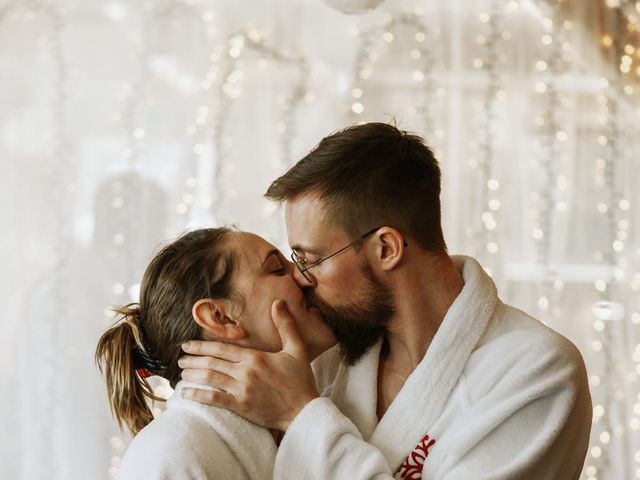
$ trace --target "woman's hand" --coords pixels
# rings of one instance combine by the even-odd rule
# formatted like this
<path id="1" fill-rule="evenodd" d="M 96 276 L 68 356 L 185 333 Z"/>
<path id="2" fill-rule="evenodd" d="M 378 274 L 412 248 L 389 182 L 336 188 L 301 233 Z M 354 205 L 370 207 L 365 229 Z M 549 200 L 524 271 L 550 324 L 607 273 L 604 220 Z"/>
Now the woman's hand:
<path id="1" fill-rule="evenodd" d="M 186 343 L 182 349 L 191 355 L 180 357 L 179 366 L 183 369 L 182 378 L 187 381 L 216 388 L 216 392 L 185 387 L 182 392 L 183 397 L 207 404 L 229 409 L 261 426 L 284 431 L 307 403 L 319 396 L 306 349 L 300 338 L 293 319 L 282 300 L 275 300 L 271 312 L 274 323 L 280 335 L 283 347 L 280 352 L 272 353 L 218 342 L 192 341 Z"/>

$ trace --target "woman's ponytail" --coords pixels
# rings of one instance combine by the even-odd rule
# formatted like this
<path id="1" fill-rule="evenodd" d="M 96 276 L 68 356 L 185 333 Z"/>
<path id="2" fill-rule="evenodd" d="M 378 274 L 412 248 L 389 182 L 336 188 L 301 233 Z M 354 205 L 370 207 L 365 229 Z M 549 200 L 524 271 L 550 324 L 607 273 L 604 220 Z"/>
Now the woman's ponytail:
<path id="1" fill-rule="evenodd" d="M 159 375 L 166 379 L 174 390 L 181 377 L 181 370 L 178 364 L 179 357 L 183 354 L 180 345 L 187 341 L 201 338 L 202 328 L 193 320 L 192 309 L 194 304 L 202 298 L 232 298 L 233 291 L 231 287 L 233 268 L 236 264 L 233 249 L 226 243 L 231 230 L 224 228 L 198 229 L 185 234 L 173 242 L 163 247 L 154 257 L 146 269 L 140 285 L 139 302 L 113 309 L 119 316 L 120 322 L 109 329 L 100 339 L 96 349 L 95 360 L 106 381 L 111 410 L 121 428 L 125 425 L 135 435 L 153 419 L 152 413 L 147 403 L 148 399 L 165 401 L 155 396 L 146 376 Z"/>
<path id="2" fill-rule="evenodd" d="M 106 382 L 110 406 L 113 414 L 120 428 L 125 424 L 134 436 L 153 419 L 153 415 L 147 403 L 147 399 L 163 401 L 153 394 L 153 390 L 145 377 L 147 371 L 156 372 L 161 370 L 161 366 L 152 361 L 146 350 L 140 325 L 141 310 L 138 304 L 130 304 L 113 310 L 122 316 L 122 320 L 103 334 L 98 343 L 95 355 L 95 360 Z"/>

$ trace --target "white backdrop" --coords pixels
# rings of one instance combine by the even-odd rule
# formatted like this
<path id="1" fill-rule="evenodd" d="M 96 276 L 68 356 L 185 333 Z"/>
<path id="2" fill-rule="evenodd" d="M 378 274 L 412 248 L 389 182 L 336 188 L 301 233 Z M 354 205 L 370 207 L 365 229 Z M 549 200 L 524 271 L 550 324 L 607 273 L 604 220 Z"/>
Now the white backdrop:
<path id="1" fill-rule="evenodd" d="M 583 478 L 640 478 L 640 338 L 639 137 L 640 45 L 634 28 L 640 17 L 640 1 L 590 0 L 388 0 L 372 11 L 350 16 L 332 7 L 349 1 L 292 0 L 230 1 L 199 0 L 130 2 L 115 0 L 4 1 L 0 3 L 0 253 L 0 302 L 3 306 L 0 341 L 0 463 L 4 479 L 104 479 L 113 477 L 128 439 L 119 435 L 109 414 L 104 388 L 92 360 L 97 338 L 113 320 L 106 307 L 135 300 L 141 275 L 156 246 L 188 228 L 233 223 L 263 235 L 287 251 L 281 213 L 261 197 L 269 183 L 329 133 L 357 121 L 393 121 L 424 136 L 442 161 L 444 224 L 450 252 L 476 255 L 496 279 L 503 299 L 537 316 L 578 344 L 587 363 L 594 402 L 594 426 Z"/>

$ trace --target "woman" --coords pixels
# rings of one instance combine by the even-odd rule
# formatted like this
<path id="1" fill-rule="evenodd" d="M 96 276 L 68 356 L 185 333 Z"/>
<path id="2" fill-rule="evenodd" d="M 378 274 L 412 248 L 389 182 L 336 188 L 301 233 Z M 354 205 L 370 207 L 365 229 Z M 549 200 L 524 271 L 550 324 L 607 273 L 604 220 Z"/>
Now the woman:
<path id="1" fill-rule="evenodd" d="M 301 290 L 292 277 L 292 266 L 277 249 L 257 235 L 223 228 L 192 230 L 161 250 L 147 267 L 141 285 L 140 302 L 115 309 L 122 317 L 122 321 L 107 331 L 98 342 L 96 360 L 106 380 L 110 406 L 120 426 L 126 425 L 135 437 L 119 468 L 118 479 L 212 479 L 271 478 L 276 449 L 275 434 L 255 425 L 227 410 L 203 405 L 182 398 L 178 358 L 182 355 L 181 344 L 192 339 L 211 339 L 267 351 L 279 351 L 282 347 L 279 335 L 271 319 L 271 305 L 275 299 L 283 299 L 296 322 L 312 359 L 336 342 L 317 310 L 308 308 Z M 156 399 L 146 378 L 150 375 L 159 375 L 167 379 L 176 392 L 167 402 L 167 410 L 154 420 L 146 399 Z"/>

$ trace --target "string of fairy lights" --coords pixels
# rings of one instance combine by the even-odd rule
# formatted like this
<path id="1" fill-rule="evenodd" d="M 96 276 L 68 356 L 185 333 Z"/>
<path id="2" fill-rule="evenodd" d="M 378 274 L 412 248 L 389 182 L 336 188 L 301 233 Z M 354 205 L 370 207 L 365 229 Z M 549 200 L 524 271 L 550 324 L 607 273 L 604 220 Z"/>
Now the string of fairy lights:
<path id="1" fill-rule="evenodd" d="M 111 238 L 106 252 L 115 268 L 115 278 L 111 278 L 112 305 L 123 304 L 138 300 L 130 297 L 130 286 L 136 283 L 135 274 L 132 267 L 130 246 L 133 240 L 135 212 L 140 210 L 140 195 L 138 191 L 140 184 L 137 180 L 142 146 L 146 132 L 137 122 L 137 112 L 142 106 L 146 97 L 145 84 L 149 77 L 148 64 L 148 38 L 147 23 L 143 17 L 141 24 L 137 26 L 135 37 L 133 41 L 134 51 L 131 56 L 136 60 L 137 73 L 123 84 L 119 96 L 119 109 L 111 118 L 118 125 L 124 142 L 121 153 L 122 162 L 125 167 L 125 173 L 109 182 L 107 186 L 111 213 L 109 217 L 110 227 L 107 231 Z M 115 477 L 127 444 L 119 433 L 110 436 L 111 455 L 107 474 L 109 479 Z M 111 326 L 115 318 L 111 308 L 106 308 L 103 324 L 105 329 Z M 150 12 L 150 6 L 144 6 L 145 11 Z"/>
<path id="2" fill-rule="evenodd" d="M 47 113 L 47 131 L 43 132 L 43 155 L 47 162 L 46 174 L 49 181 L 49 190 L 44 192 L 47 201 L 60 207 L 52 214 L 51 222 L 43 222 L 43 238 L 50 238 L 50 243 L 46 247 L 53 274 L 46 286 L 46 294 L 52 303 L 46 307 L 56 315 L 52 318 L 47 312 L 42 312 L 42 321 L 33 326 L 33 338 L 27 338 L 27 344 L 31 347 L 29 355 L 32 365 L 38 365 L 38 375 L 34 377 L 35 390 L 22 401 L 29 406 L 31 450 L 27 456 L 32 461 L 28 471 L 32 478 L 48 478 L 65 475 L 62 463 L 54 453 L 56 445 L 56 432 L 50 425 L 63 421 L 62 385 L 60 379 L 68 369 L 67 350 L 62 347 L 66 332 L 63 324 L 54 320 L 67 318 L 73 313 L 68 246 L 71 240 L 70 196 L 76 186 L 69 181 L 75 161 L 70 155 L 69 136 L 66 118 L 69 74 L 66 55 L 62 41 L 65 19 L 59 7 L 34 1 L 15 1 L 4 4 L 0 11 L 0 27 L 6 22 L 31 24 L 38 23 L 42 28 L 39 35 L 51 72 L 50 91 L 46 92 L 50 99 L 50 109 Z"/>
<path id="3" fill-rule="evenodd" d="M 314 100 L 309 88 L 311 73 L 310 66 L 305 56 L 298 52 L 280 50 L 268 44 L 262 31 L 254 28 L 247 31 L 233 34 L 229 37 L 225 51 L 216 51 L 212 57 L 220 72 L 220 83 L 218 99 L 210 131 L 210 139 L 213 146 L 215 168 L 213 174 L 214 181 L 212 207 L 215 219 L 222 220 L 220 206 L 224 197 L 232 187 L 229 183 L 225 183 L 225 167 L 229 164 L 228 160 L 232 144 L 225 131 L 228 117 L 232 104 L 242 93 L 242 80 L 248 67 L 247 55 L 251 53 L 256 54 L 258 68 L 279 68 L 292 67 L 296 70 L 294 83 L 289 92 L 277 95 L 276 102 L 280 111 L 272 133 L 278 140 L 278 149 L 271 158 L 270 165 L 277 172 L 283 171 L 292 164 L 291 142 L 296 133 L 295 128 L 296 112 L 301 102 Z M 275 210 L 270 209 L 265 214 L 271 215 Z"/>
<path id="4" fill-rule="evenodd" d="M 609 243 L 603 252 L 596 252 L 598 259 L 611 265 L 611 277 L 599 279 L 594 286 L 601 299 L 594 309 L 596 319 L 593 325 L 596 337 L 591 347 L 606 354 L 606 368 L 598 375 L 591 375 L 592 389 L 600 402 L 594 407 L 594 421 L 611 427 L 612 421 L 606 419 L 623 409 L 622 421 L 614 424 L 612 433 L 602 426 L 598 440 L 590 452 L 592 456 L 610 456 L 617 451 L 609 444 L 611 436 L 634 438 L 633 445 L 627 446 L 635 464 L 629 468 L 629 475 L 640 479 L 640 445 L 636 435 L 628 435 L 640 429 L 640 394 L 637 387 L 637 381 L 640 374 L 640 343 L 637 326 L 640 322 L 640 304 L 627 300 L 636 298 L 640 287 L 640 251 L 634 255 L 629 250 L 628 241 L 632 240 L 633 230 L 630 218 L 633 191 L 625 187 L 622 181 L 631 171 L 623 169 L 625 165 L 633 165 L 634 143 L 637 148 L 637 130 L 623 120 L 629 116 L 622 110 L 633 98 L 637 98 L 637 77 L 640 77 L 639 52 L 636 42 L 630 41 L 630 35 L 638 36 L 638 17 L 640 13 L 640 2 L 625 1 L 619 2 L 605 1 L 606 6 L 614 12 L 613 29 L 602 33 L 601 44 L 613 64 L 612 70 L 617 73 L 614 79 L 602 78 L 602 85 L 605 93 L 598 98 L 604 111 L 602 116 L 603 132 L 597 139 L 598 146 L 608 148 L 609 158 L 596 157 L 595 184 L 609 193 L 597 205 L 597 212 L 606 218 L 609 232 Z M 630 340 L 621 352 L 611 344 L 616 335 Z M 628 353 L 632 368 L 621 372 Z M 624 411 L 625 392 L 628 397 L 627 411 Z M 613 371 L 617 378 L 608 378 Z M 624 446 L 619 442 L 617 450 Z M 595 477 L 595 468 L 590 472 Z"/>
<path id="5" fill-rule="evenodd" d="M 43 171 L 48 181 L 48 188 L 42 192 L 47 203 L 58 207 L 42 225 L 41 235 L 48 240 L 44 246 L 51 273 L 29 293 L 40 302 L 48 301 L 45 309 L 38 305 L 39 320 L 29 330 L 31 335 L 22 341 L 29 347 L 29 368 L 37 367 L 37 374 L 30 379 L 34 386 L 20 401 L 29 408 L 29 412 L 16 412 L 29 420 L 27 437 L 31 439 L 30 450 L 25 456 L 26 474 L 33 478 L 61 478 L 65 476 L 65 464 L 56 452 L 59 437 L 53 425 L 64 421 L 63 386 L 61 380 L 69 371 L 69 349 L 63 341 L 69 333 L 65 321 L 76 313 L 72 300 L 70 258 L 69 246 L 72 241 L 71 197 L 78 186 L 73 183 L 76 161 L 71 154 L 71 145 L 67 116 L 69 81 L 68 55 L 63 44 L 66 19 L 63 11 L 58 5 L 32 0 L 6 2 L 0 9 L 0 28 L 11 22 L 26 28 L 37 28 L 35 38 L 41 46 L 51 74 L 49 83 L 42 86 L 46 96 L 45 127 L 42 133 L 42 157 L 47 162 Z M 38 63 L 39 58 L 35 56 L 31 59 Z"/>
<path id="6" fill-rule="evenodd" d="M 414 43 L 409 50 L 406 58 L 411 66 L 411 79 L 418 87 L 419 95 L 407 109 L 409 117 L 420 116 L 423 130 L 429 138 L 436 142 L 444 137 L 444 130 L 436 125 L 433 110 L 433 98 L 436 93 L 433 72 L 436 61 L 434 50 L 428 47 L 436 41 L 435 29 L 427 27 L 423 20 L 424 10 L 417 6 L 412 12 L 386 15 L 381 23 L 361 32 L 355 27 L 353 31 L 359 42 L 351 91 L 351 99 L 348 111 L 354 124 L 361 121 L 368 101 L 367 86 L 376 73 L 383 74 L 376 66 L 385 54 L 386 48 L 395 42 L 400 34 L 413 34 Z M 444 94 L 444 89 L 438 89 L 437 94 L 441 99 Z"/>
<path id="7" fill-rule="evenodd" d="M 475 217 L 482 222 L 471 231 L 470 238 L 476 246 L 476 252 L 488 274 L 493 275 L 500 270 L 499 216 L 502 205 L 500 198 L 501 184 L 496 167 L 498 126 L 499 111 L 506 96 L 504 85 L 507 76 L 501 67 L 504 62 L 503 43 L 510 39 L 512 33 L 503 27 L 505 16 L 517 6 L 514 1 L 506 3 L 498 0 L 489 0 L 487 11 L 482 11 L 478 17 L 484 31 L 475 39 L 482 49 L 481 56 L 474 58 L 472 62 L 474 68 L 484 73 L 487 80 L 482 100 L 476 106 L 476 111 L 480 120 L 478 141 L 472 141 L 472 149 L 477 151 L 476 161 L 470 165 L 476 172 L 477 198 L 474 202 L 480 210 L 480 214 Z"/>
<path id="8" fill-rule="evenodd" d="M 62 43 L 63 33 L 66 26 L 63 14 L 60 9 L 53 5 L 49 5 L 42 10 L 48 18 L 50 26 L 50 37 L 51 53 L 55 74 L 52 119 L 53 140 L 52 157 L 52 178 L 53 202 L 59 206 L 54 227 L 53 255 L 55 259 L 54 269 L 56 277 L 53 293 L 55 309 L 59 318 L 72 318 L 74 311 L 73 295 L 70 285 L 72 274 L 69 269 L 70 260 L 68 246 L 72 241 L 72 221 L 69 215 L 70 207 L 70 195 L 75 186 L 70 180 L 74 178 L 74 160 L 71 155 L 69 134 L 67 126 L 66 113 L 69 72 L 66 63 L 66 53 Z M 51 348 L 51 365 L 54 372 L 50 379 L 63 378 L 64 372 L 68 370 L 67 349 L 61 348 Z M 54 380 L 47 399 L 52 405 L 52 418 L 62 418 L 62 383 Z M 51 329 L 52 336 L 49 340 L 55 345 L 62 345 L 67 332 L 64 327 L 65 323 L 53 322 Z M 45 467 L 47 476 L 65 475 L 60 462 L 51 459 L 49 468 Z M 49 437 L 52 441 L 51 447 L 57 442 L 52 438 L 54 431 L 48 428 Z"/>
<path id="9" fill-rule="evenodd" d="M 599 191 L 596 211 L 603 221 L 606 242 L 603 248 L 595 253 L 595 259 L 603 264 L 609 273 L 595 281 L 594 287 L 599 299 L 593 307 L 594 316 L 592 350 L 601 356 L 599 372 L 590 376 L 590 381 L 594 403 L 592 438 L 585 473 L 590 480 L 613 474 L 618 453 L 624 446 L 621 441 L 626 432 L 634 432 L 640 428 L 640 403 L 636 403 L 631 411 L 626 408 L 626 395 L 640 399 L 636 386 L 633 392 L 625 391 L 627 377 L 624 367 L 628 350 L 624 341 L 629 324 L 624 321 L 627 317 L 623 303 L 625 286 L 624 278 L 628 263 L 625 250 L 625 243 L 628 237 L 629 222 L 626 213 L 631 205 L 621 177 L 621 167 L 625 158 L 625 138 L 621 125 L 622 91 L 627 96 L 633 93 L 633 88 L 623 77 L 631 71 L 631 55 L 635 48 L 631 44 L 623 45 L 623 35 L 628 25 L 620 5 L 608 1 L 606 6 L 613 9 L 613 31 L 602 35 L 602 45 L 609 50 L 614 63 L 613 78 L 603 77 L 600 81 L 602 92 L 597 98 L 601 111 L 600 119 L 601 129 L 595 140 L 596 150 L 594 183 Z M 633 455 L 636 465 L 627 475 L 640 479 L 640 449 Z M 637 362 L 640 358 L 640 344 L 636 344 L 631 357 Z M 633 384 L 636 377 L 631 377 Z"/>
<path id="10" fill-rule="evenodd" d="M 543 272 L 542 278 L 539 283 L 540 294 L 537 300 L 538 317 L 551 323 L 562 315 L 560 308 L 564 282 L 553 265 L 554 259 L 552 253 L 555 225 L 558 217 L 567 212 L 567 202 L 563 195 L 567 189 L 567 181 L 563 171 L 566 167 L 569 159 L 567 149 L 568 129 L 566 112 L 569 107 L 569 100 L 561 85 L 565 73 L 568 69 L 567 51 L 571 46 L 565 39 L 565 34 L 572 29 L 572 23 L 555 21 L 558 5 L 553 3 L 548 16 L 543 16 L 540 23 L 543 30 L 540 39 L 541 57 L 534 64 L 533 98 L 541 97 L 540 110 L 534 117 L 533 122 L 540 139 L 538 147 L 540 153 L 534 157 L 532 169 L 541 173 L 538 185 L 531 190 L 530 198 L 533 205 L 530 211 L 532 224 L 531 237 L 534 243 L 535 263 L 542 266 Z"/>
<path id="11" fill-rule="evenodd" d="M 208 66 L 200 85 L 202 100 L 197 107 L 193 119 L 185 128 L 189 148 L 187 155 L 193 159 L 194 167 L 184 183 L 185 192 L 176 206 L 177 214 L 188 216 L 187 225 L 191 227 L 214 224 L 224 224 L 230 221 L 225 215 L 224 201 L 234 198 L 237 194 L 233 183 L 226 178 L 233 165 L 233 141 L 226 129 L 233 104 L 243 93 L 243 80 L 254 66 L 267 72 L 289 67 L 295 70 L 293 84 L 289 90 L 277 95 L 278 118 L 274 126 L 273 134 L 277 141 L 277 150 L 271 155 L 270 166 L 277 172 L 284 170 L 292 162 L 291 143 L 295 135 L 296 112 L 302 101 L 311 103 L 314 95 L 309 89 L 311 70 L 305 56 L 299 52 L 287 51 L 269 45 L 264 32 L 255 27 L 229 35 L 223 43 L 213 42 L 208 58 Z M 205 9 L 198 14 L 207 30 L 208 37 L 212 37 L 209 26 L 215 17 L 213 10 Z M 275 211 L 269 204 L 269 209 L 262 213 L 270 217 Z M 197 12 L 193 1 L 188 4 Z"/>
<path id="12" fill-rule="evenodd" d="M 589 464 L 585 470 L 589 478 L 598 478 L 597 475 L 606 472 L 611 462 L 611 453 L 607 445 L 611 439 L 611 431 L 625 428 L 615 421 L 615 412 L 620 408 L 618 404 L 622 400 L 617 393 L 617 376 L 615 371 L 613 326 L 608 320 L 614 320 L 611 302 L 615 281 L 608 275 L 595 281 L 594 287 L 600 300 L 594 310 L 593 337 L 590 347 L 601 355 L 600 369 L 601 377 L 592 376 L 592 387 L 600 387 L 602 377 L 607 378 L 607 388 L 591 388 L 594 399 L 594 422 L 592 436 L 592 444 L 589 451 Z M 616 254 L 613 248 L 612 228 L 614 223 L 615 173 L 617 160 L 616 155 L 618 135 L 616 100 L 608 95 L 612 81 L 606 78 L 601 78 L 602 93 L 597 98 L 602 114 L 600 120 L 603 128 L 594 140 L 597 148 L 595 183 L 600 192 L 599 199 L 595 206 L 598 214 L 604 221 L 606 243 L 603 249 L 595 252 L 595 259 L 608 267 L 614 267 L 616 262 Z"/>

